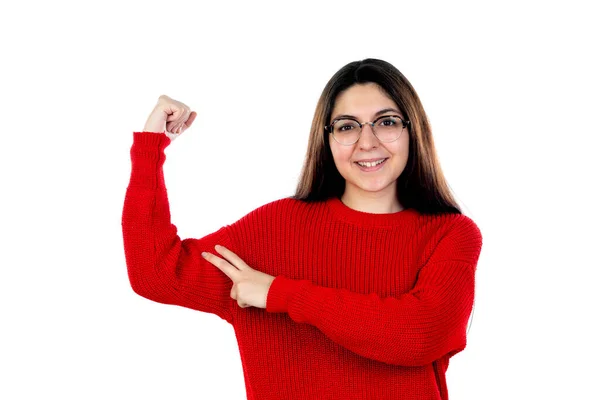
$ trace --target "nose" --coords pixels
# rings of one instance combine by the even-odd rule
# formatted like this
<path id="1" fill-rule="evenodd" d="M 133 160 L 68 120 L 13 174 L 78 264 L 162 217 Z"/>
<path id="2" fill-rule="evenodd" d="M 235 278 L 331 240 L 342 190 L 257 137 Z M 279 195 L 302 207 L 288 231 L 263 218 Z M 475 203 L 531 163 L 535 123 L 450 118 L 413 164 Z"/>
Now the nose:
<path id="1" fill-rule="evenodd" d="M 359 147 L 363 149 L 369 149 L 374 147 L 379 144 L 379 141 L 375 135 L 373 129 L 372 125 L 368 124 L 364 124 L 361 131 L 358 142 Z"/>

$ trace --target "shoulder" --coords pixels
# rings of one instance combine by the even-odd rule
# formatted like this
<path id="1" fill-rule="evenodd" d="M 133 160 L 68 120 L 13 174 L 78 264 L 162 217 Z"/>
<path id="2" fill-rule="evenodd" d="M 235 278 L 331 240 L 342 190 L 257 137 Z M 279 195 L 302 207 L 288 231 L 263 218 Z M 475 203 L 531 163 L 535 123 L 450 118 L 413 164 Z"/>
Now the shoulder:
<path id="1" fill-rule="evenodd" d="M 248 215 L 274 215 L 278 214 L 283 213 L 294 208 L 303 207 L 303 202 L 294 199 L 290 197 L 285 197 L 283 198 L 277 199 L 269 202 L 251 211 Z"/>
<path id="2" fill-rule="evenodd" d="M 445 237 L 449 235 L 456 236 L 472 236 L 481 238 L 481 231 L 475 221 L 465 214 L 449 213 L 444 214 L 430 215 L 423 216 L 422 219 L 424 225 L 429 225 L 431 229 L 436 231 L 439 238 Z"/>
<path id="3" fill-rule="evenodd" d="M 433 251 L 432 261 L 438 257 L 446 257 L 471 263 L 476 263 L 479 257 L 483 244 L 481 231 L 477 224 L 469 216 L 462 214 L 443 214 L 432 217 L 432 226 L 433 230 L 430 243 Z"/>
<path id="4" fill-rule="evenodd" d="M 282 218 L 291 216 L 301 214 L 303 209 L 307 208 L 307 203 L 290 197 L 286 197 L 277 199 L 264 204 L 256 208 L 249 212 L 232 225 L 247 224 L 253 224 L 251 225 L 271 223 L 282 220 Z"/>
<path id="5" fill-rule="evenodd" d="M 478 226 L 473 219 L 466 215 L 462 214 L 454 214 L 452 218 L 448 221 L 447 225 L 448 231 L 455 235 L 464 236 L 470 236 L 477 237 L 481 240 L 481 232 Z"/>

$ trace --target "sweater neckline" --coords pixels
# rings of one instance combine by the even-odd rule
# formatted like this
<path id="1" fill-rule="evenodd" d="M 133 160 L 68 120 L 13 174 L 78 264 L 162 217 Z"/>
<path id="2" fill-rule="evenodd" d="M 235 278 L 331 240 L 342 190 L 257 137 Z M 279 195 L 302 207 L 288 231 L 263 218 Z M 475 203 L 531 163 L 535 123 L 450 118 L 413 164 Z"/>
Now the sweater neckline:
<path id="1" fill-rule="evenodd" d="M 418 211 L 412 208 L 406 208 L 400 211 L 393 213 L 385 213 L 379 214 L 360 211 L 351 208 L 342 202 L 340 198 L 335 196 L 326 200 L 326 203 L 336 218 L 342 220 L 363 226 L 392 226 L 401 225 L 411 218 L 418 215 Z"/>

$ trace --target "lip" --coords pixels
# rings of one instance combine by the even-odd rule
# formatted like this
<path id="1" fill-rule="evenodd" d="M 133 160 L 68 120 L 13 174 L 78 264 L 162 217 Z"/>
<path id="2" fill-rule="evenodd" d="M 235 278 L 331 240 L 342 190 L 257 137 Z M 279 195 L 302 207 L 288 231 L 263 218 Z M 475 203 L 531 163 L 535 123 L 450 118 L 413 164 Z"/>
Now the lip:
<path id="1" fill-rule="evenodd" d="M 382 159 L 386 159 L 389 157 L 380 157 L 378 158 L 365 159 L 357 160 L 354 162 L 372 162 L 377 161 Z"/>
<path id="2" fill-rule="evenodd" d="M 371 172 L 380 170 L 384 166 L 387 161 L 388 158 L 384 158 L 384 161 L 381 163 L 375 166 L 371 167 L 364 167 L 360 166 L 357 162 L 355 162 L 357 166 L 361 171 L 366 172 Z"/>

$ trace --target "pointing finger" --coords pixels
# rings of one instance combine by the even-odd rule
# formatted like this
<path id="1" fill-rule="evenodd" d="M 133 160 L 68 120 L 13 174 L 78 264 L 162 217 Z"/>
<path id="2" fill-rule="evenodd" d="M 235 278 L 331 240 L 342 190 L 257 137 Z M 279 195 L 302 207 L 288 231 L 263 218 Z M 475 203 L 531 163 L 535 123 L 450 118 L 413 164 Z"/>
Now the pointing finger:
<path id="1" fill-rule="evenodd" d="M 233 252 L 225 247 L 224 246 L 216 245 L 215 250 L 225 258 L 232 264 L 240 270 L 244 270 L 250 267 L 238 256 Z"/>
<path id="2" fill-rule="evenodd" d="M 225 260 L 218 257 L 213 254 L 207 252 L 203 252 L 202 255 L 205 259 L 218 268 L 224 273 L 233 281 L 235 282 L 237 277 L 238 269 Z"/>

